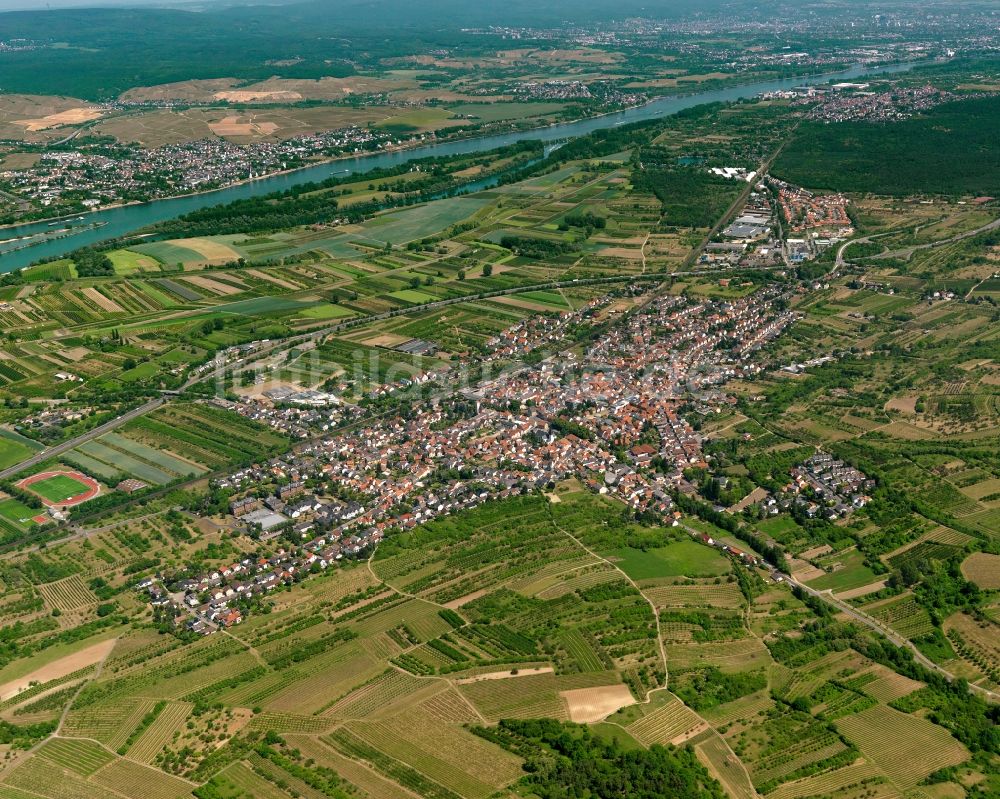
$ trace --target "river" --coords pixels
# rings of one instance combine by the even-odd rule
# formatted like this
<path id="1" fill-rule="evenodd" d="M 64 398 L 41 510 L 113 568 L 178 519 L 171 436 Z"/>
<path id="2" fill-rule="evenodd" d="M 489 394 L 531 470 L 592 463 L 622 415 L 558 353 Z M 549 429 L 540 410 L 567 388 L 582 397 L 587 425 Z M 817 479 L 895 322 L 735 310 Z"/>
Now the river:
<path id="1" fill-rule="evenodd" d="M 871 68 L 860 65 L 837 73 L 752 83 L 690 94 L 685 96 L 660 98 L 645 105 L 606 115 L 525 131 L 490 135 L 332 161 L 200 194 L 177 197 L 98 211 L 86 215 L 84 220 L 75 220 L 53 226 L 40 222 L 2 229 L 0 236 L 0 273 L 14 271 L 42 259 L 62 256 L 77 248 L 130 234 L 142 228 L 206 207 L 281 191 L 311 181 L 321 181 L 329 177 L 363 174 L 374 169 L 388 167 L 426 156 L 461 154 L 486 151 L 524 140 L 558 141 L 587 134 L 597 130 L 667 116 L 701 104 L 734 101 L 753 97 L 762 93 L 834 80 L 849 81 L 868 75 L 903 72 L 912 69 L 915 64 L 897 64 Z M 60 230 L 70 226 L 70 234 L 20 249 L 24 242 L 10 240 Z M 81 229 L 72 234 L 73 226 Z"/>

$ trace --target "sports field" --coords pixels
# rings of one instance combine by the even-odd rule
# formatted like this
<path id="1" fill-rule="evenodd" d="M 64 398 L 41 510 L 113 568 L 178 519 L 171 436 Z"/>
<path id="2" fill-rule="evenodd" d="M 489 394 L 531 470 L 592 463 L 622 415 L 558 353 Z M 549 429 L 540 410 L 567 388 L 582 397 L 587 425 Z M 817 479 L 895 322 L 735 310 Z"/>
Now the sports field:
<path id="1" fill-rule="evenodd" d="M 35 516 L 39 514 L 39 511 L 30 508 L 23 503 L 13 498 L 0 500 L 0 518 L 9 522 L 18 527 L 24 527 L 32 524 Z"/>
<path id="2" fill-rule="evenodd" d="M 37 494 L 48 505 L 75 504 L 90 499 L 100 491 L 96 482 L 79 473 L 61 472 L 48 472 L 30 477 L 21 482 L 19 486 Z"/>

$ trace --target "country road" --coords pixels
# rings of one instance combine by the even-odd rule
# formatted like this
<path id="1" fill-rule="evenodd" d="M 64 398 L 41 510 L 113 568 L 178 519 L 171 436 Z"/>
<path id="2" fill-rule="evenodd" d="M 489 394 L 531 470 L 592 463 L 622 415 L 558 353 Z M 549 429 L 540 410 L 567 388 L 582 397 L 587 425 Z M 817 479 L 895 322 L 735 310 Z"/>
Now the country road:
<path id="1" fill-rule="evenodd" d="M 899 258 L 907 261 L 914 253 L 923 250 L 934 249 L 974 237 L 985 232 L 1000 228 L 1000 219 L 996 219 L 975 229 L 941 240 L 918 245 L 914 245 L 870 256 L 874 260 L 880 259 Z"/>
<path id="2" fill-rule="evenodd" d="M 947 239 L 902 248 L 873 255 L 868 257 L 873 260 L 895 258 L 909 260 L 915 252 L 924 250 L 933 249 L 974 237 L 982 233 L 991 231 L 1000 228 L 1000 217 L 973 230 L 958 234 Z M 875 239 L 889 235 L 897 231 L 888 231 L 850 240 L 841 245 L 837 253 L 835 271 L 828 276 L 832 276 L 847 264 L 844 255 L 847 248 L 853 245 L 869 243 Z"/>
<path id="3" fill-rule="evenodd" d="M 833 606 L 854 620 L 877 632 L 896 646 L 910 650 L 915 660 L 928 669 L 937 672 L 950 682 L 956 680 L 956 676 L 928 658 L 910 641 L 853 606 L 833 596 L 831 590 L 819 591 L 797 581 L 789 575 L 785 575 L 785 580 L 805 593 Z M 1000 694 L 970 683 L 969 690 L 990 702 L 1000 702 Z"/>
<path id="4" fill-rule="evenodd" d="M 817 599 L 831 605 L 857 622 L 871 629 L 898 647 L 910 650 L 915 660 L 928 669 L 938 673 L 950 682 L 956 680 L 956 676 L 928 658 L 910 641 L 853 606 L 835 597 L 830 590 L 820 591 L 799 582 L 789 575 L 779 570 L 768 562 L 766 567 L 772 571 L 779 571 L 788 584 Z M 969 690 L 990 702 L 1000 702 L 1000 694 L 969 683 Z M 701 537 L 702 531 L 682 523 L 680 527 L 696 537 Z"/>

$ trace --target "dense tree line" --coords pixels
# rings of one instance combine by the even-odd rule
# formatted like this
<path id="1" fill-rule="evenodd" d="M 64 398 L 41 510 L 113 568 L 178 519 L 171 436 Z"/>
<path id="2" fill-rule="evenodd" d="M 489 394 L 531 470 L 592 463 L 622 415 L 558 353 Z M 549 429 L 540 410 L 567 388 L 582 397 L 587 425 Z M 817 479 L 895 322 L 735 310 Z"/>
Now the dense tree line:
<path id="1" fill-rule="evenodd" d="M 578 251 L 579 247 L 573 243 L 530 236 L 506 235 L 501 239 L 501 245 L 515 253 L 526 257 L 540 259 L 556 257 Z"/>
<path id="2" fill-rule="evenodd" d="M 571 227 L 584 228 L 602 229 L 606 228 L 607 222 L 606 218 L 592 212 L 588 211 L 586 212 L 576 212 L 566 215 L 559 227 L 562 230 L 567 230 Z"/>
<path id="3" fill-rule="evenodd" d="M 70 256 L 76 267 L 79 278 L 113 276 L 115 274 L 114 265 L 105 253 L 91 248 L 84 248 L 73 252 Z"/>
<path id="4" fill-rule="evenodd" d="M 631 181 L 636 191 L 652 193 L 662 202 L 662 224 L 674 227 L 712 228 L 747 184 L 719 177 L 703 169 L 691 167 L 661 168 L 637 166 L 633 169 Z"/>
<path id="5" fill-rule="evenodd" d="M 615 741 L 596 737 L 585 726 L 561 723 L 551 719 L 534 720 L 502 720 L 496 728 L 475 728 L 477 734 L 508 749 L 524 759 L 526 789 L 541 799 L 609 799 L 621 797 L 632 799 L 722 799 L 725 795 L 720 785 L 712 778 L 691 749 L 654 745 L 651 749 L 625 750 Z"/>
<path id="6" fill-rule="evenodd" d="M 724 674 L 713 665 L 684 676 L 683 679 L 672 681 L 673 692 L 687 705 L 697 711 L 711 708 L 759 691 L 767 687 L 768 682 L 766 672 L 759 670 Z"/>

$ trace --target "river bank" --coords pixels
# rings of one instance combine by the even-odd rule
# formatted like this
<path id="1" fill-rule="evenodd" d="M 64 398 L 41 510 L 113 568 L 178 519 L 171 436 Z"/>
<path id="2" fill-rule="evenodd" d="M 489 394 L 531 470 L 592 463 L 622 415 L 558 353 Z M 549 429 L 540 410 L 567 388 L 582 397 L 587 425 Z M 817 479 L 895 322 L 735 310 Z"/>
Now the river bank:
<path id="1" fill-rule="evenodd" d="M 589 134 L 597 130 L 668 116 L 705 103 L 734 101 L 751 98 L 765 92 L 832 80 L 851 80 L 865 75 L 897 73 L 911 70 L 915 64 L 898 64 L 868 69 L 860 65 L 841 72 L 752 83 L 657 99 L 643 105 L 567 123 L 557 123 L 540 128 L 427 144 L 385 152 L 329 160 L 315 165 L 249 180 L 220 189 L 142 203 L 121 205 L 90 213 L 87 221 L 106 222 L 99 228 L 87 229 L 58 241 L 45 242 L 17 252 L 0 250 L 0 273 L 18 270 L 40 260 L 60 257 L 77 248 L 125 236 L 138 230 L 206 207 L 283 191 L 308 182 L 317 182 L 336 175 L 361 175 L 375 169 L 398 165 L 418 157 L 482 152 L 524 140 L 552 142 Z M 47 227 L 47 221 L 7 228 L 13 238 L 33 235 Z"/>

